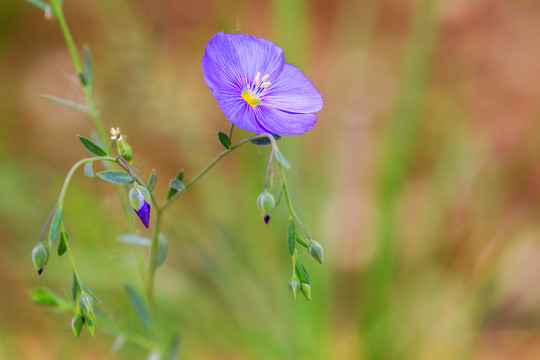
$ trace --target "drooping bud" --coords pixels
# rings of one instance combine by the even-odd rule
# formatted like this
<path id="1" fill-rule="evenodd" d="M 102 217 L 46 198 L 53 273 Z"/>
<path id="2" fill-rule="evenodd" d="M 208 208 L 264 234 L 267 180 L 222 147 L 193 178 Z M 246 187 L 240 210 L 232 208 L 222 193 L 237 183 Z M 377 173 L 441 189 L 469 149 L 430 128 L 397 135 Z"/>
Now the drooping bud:
<path id="1" fill-rule="evenodd" d="M 130 190 L 129 195 L 130 201 L 133 208 L 136 213 L 147 229 L 149 227 L 150 213 L 150 204 L 151 200 L 149 191 L 145 187 L 135 184 L 135 186 Z"/>
<path id="2" fill-rule="evenodd" d="M 306 283 L 302 283 L 301 287 L 301 291 L 308 301 L 311 301 L 311 289 L 310 285 Z"/>
<path id="3" fill-rule="evenodd" d="M 258 207 L 261 213 L 266 224 L 268 224 L 270 217 L 275 205 L 275 200 L 272 194 L 266 189 L 258 196 L 257 203 Z"/>
<path id="4" fill-rule="evenodd" d="M 72 329 L 74 333 L 77 338 L 79 337 L 84 323 L 84 319 L 80 314 L 76 314 L 72 319 L 71 323 Z"/>
<path id="5" fill-rule="evenodd" d="M 34 264 L 36 270 L 39 276 L 43 272 L 44 268 L 48 261 L 48 253 L 49 255 L 48 249 L 44 247 L 41 243 L 39 243 L 33 248 L 32 253 L 32 260 Z"/>
<path id="6" fill-rule="evenodd" d="M 322 265 L 323 261 L 324 254 L 322 245 L 319 242 L 315 241 L 311 241 L 311 242 L 308 247 L 308 251 L 311 256 L 318 262 Z"/>
<path id="7" fill-rule="evenodd" d="M 94 301 L 90 294 L 84 293 L 79 297 L 79 304 L 87 318 L 93 318 L 94 316 Z"/>
<path id="8" fill-rule="evenodd" d="M 301 283 L 295 274 L 289 281 L 288 284 L 289 290 L 292 292 L 294 300 L 297 301 L 298 294 L 301 290 L 301 286 L 303 285 Z"/>

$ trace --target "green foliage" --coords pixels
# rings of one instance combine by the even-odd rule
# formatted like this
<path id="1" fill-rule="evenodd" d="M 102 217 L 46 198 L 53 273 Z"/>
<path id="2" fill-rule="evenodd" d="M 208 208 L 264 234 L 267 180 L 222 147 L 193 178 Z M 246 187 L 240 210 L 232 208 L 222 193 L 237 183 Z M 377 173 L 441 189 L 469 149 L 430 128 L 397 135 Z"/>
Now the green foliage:
<path id="1" fill-rule="evenodd" d="M 232 142 L 231 144 L 231 140 L 228 135 L 220 131 L 218 133 L 218 138 L 221 143 L 226 149 L 230 149 Z"/>
<path id="2" fill-rule="evenodd" d="M 51 95 L 42 95 L 41 98 L 62 106 L 68 108 L 79 111 L 83 113 L 88 114 L 90 110 L 87 106 L 67 100 Z"/>
<path id="3" fill-rule="evenodd" d="M 295 225 L 294 219 L 290 218 L 288 224 L 287 241 L 288 245 L 288 249 L 291 256 L 295 253 L 296 236 Z"/>
<path id="4" fill-rule="evenodd" d="M 129 284 L 125 284 L 124 287 L 131 305 L 135 313 L 143 326 L 148 330 L 150 330 L 152 326 L 151 316 L 148 308 L 145 302 L 138 292 Z"/>
<path id="5" fill-rule="evenodd" d="M 52 221 L 50 226 L 48 240 L 49 246 L 52 246 L 58 237 L 60 233 L 62 227 L 63 213 L 63 206 L 64 205 L 60 204 L 55 211 L 55 212 L 53 216 Z"/>
<path id="6" fill-rule="evenodd" d="M 78 135 L 78 137 L 81 142 L 89 152 L 90 152 L 94 155 L 99 156 L 108 156 L 108 155 L 107 151 L 102 148 L 89 139 L 80 135 Z"/>
<path id="7" fill-rule="evenodd" d="M 111 183 L 124 185 L 133 183 L 133 178 L 128 174 L 122 171 L 114 170 L 107 170 L 96 174 L 97 176 L 98 177 L 106 181 Z"/>

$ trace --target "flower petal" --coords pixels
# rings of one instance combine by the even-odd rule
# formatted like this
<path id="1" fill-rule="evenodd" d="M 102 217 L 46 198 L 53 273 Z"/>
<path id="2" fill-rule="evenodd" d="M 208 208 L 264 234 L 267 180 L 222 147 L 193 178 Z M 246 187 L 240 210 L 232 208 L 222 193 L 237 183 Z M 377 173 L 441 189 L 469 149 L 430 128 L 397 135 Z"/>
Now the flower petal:
<path id="1" fill-rule="evenodd" d="M 268 40 L 244 34 L 228 34 L 219 31 L 212 38 L 206 46 L 202 61 L 203 74 L 206 83 L 213 91 L 220 90 L 237 91 L 239 96 L 243 88 L 252 82 L 259 71 L 262 76 L 269 74 L 269 80 L 278 78 L 284 65 L 284 59 L 283 50 Z"/>
<path id="2" fill-rule="evenodd" d="M 264 103 L 268 105 L 284 111 L 299 113 L 313 113 L 321 110 L 323 106 L 323 101 L 322 96 L 312 83 L 310 79 L 306 77 L 298 67 L 290 64 L 285 64 L 281 73 L 277 80 L 275 80 L 267 90 L 264 97 Z"/>
<path id="3" fill-rule="evenodd" d="M 296 113 L 284 111 L 268 106 L 260 105 L 253 108 L 256 115 L 259 125 L 263 127 L 267 132 L 282 135 L 295 135 L 304 133 L 310 130 L 315 124 L 317 120 L 317 116 L 312 113 Z"/>
<path id="4" fill-rule="evenodd" d="M 214 96 L 216 99 L 220 108 L 227 118 L 230 121 L 237 126 L 246 130 L 258 133 L 266 132 L 267 130 L 259 124 L 256 118 L 254 110 L 241 96 L 232 96 L 225 92 L 214 92 Z"/>

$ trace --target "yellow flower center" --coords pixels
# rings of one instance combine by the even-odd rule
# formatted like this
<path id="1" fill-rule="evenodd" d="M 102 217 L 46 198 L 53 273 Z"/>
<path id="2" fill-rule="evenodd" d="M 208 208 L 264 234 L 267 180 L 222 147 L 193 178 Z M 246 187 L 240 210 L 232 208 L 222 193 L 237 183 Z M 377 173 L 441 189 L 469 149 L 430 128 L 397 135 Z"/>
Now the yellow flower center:
<path id="1" fill-rule="evenodd" d="M 269 87 L 271 83 L 267 81 L 269 76 L 268 74 L 264 76 L 260 80 L 260 72 L 258 72 L 253 82 L 247 85 L 247 88 L 243 89 L 241 96 L 247 103 L 253 107 L 257 106 L 261 103 L 261 99 L 264 94 L 265 89 Z"/>

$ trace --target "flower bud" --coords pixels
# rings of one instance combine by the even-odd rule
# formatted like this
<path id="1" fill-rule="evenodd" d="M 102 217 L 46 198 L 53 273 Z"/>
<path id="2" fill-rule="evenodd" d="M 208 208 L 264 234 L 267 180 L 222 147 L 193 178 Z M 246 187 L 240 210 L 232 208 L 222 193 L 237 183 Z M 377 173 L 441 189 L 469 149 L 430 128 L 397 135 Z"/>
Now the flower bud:
<path id="1" fill-rule="evenodd" d="M 129 162 L 132 158 L 133 152 L 131 147 L 124 138 L 122 141 L 118 141 L 117 143 L 119 155 Z"/>
<path id="2" fill-rule="evenodd" d="M 84 312 L 85 315 L 89 318 L 93 318 L 94 316 L 94 304 L 93 299 L 89 294 L 85 293 L 83 293 L 79 298 L 79 302 L 80 306 Z"/>
<path id="3" fill-rule="evenodd" d="M 84 323 L 84 319 L 80 314 L 76 314 L 72 319 L 71 323 L 72 329 L 74 333 L 77 338 L 79 337 Z"/>
<path id="4" fill-rule="evenodd" d="M 39 243 L 33 248 L 32 253 L 32 260 L 34 264 L 35 268 L 40 276 L 48 260 L 48 249 L 44 247 L 41 243 Z"/>
<path id="5" fill-rule="evenodd" d="M 133 208 L 136 213 L 147 229 L 149 227 L 150 211 L 150 204 L 151 200 L 149 191 L 145 187 L 135 184 L 135 186 L 130 190 L 129 195 L 130 201 Z"/>
<path id="6" fill-rule="evenodd" d="M 294 300 L 297 301 L 297 297 L 299 292 L 301 291 L 301 287 L 302 285 L 298 278 L 297 278 L 295 274 L 289 281 L 288 284 L 289 290 L 292 292 Z"/>
<path id="7" fill-rule="evenodd" d="M 324 255 L 322 246 L 319 242 L 315 241 L 311 241 L 311 242 L 308 247 L 308 251 L 311 256 L 318 262 L 321 264 L 323 263 L 323 259 Z"/>
<path id="8" fill-rule="evenodd" d="M 311 290 L 310 285 L 306 283 L 302 283 L 301 287 L 301 291 L 308 301 L 311 301 Z"/>
<path id="9" fill-rule="evenodd" d="M 265 189 L 258 197 L 257 202 L 258 207 L 261 213 L 266 224 L 268 224 L 270 217 L 275 205 L 275 200 L 272 194 Z"/>

